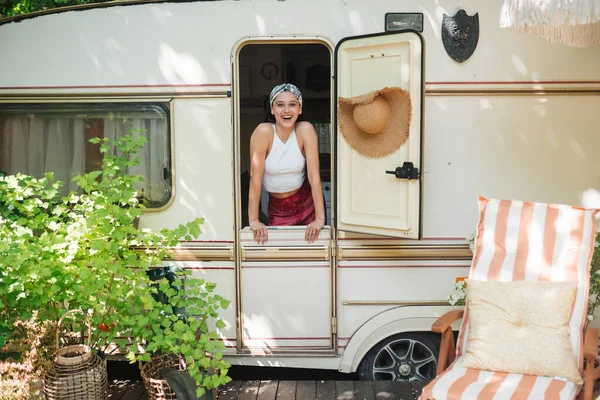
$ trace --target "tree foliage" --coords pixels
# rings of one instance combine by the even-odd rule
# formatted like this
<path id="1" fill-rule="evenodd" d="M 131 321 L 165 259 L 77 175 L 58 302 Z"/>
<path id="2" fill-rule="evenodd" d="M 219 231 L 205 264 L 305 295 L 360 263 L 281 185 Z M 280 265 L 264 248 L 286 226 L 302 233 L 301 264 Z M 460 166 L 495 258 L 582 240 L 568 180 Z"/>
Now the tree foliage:
<path id="1" fill-rule="evenodd" d="M 100 3 L 109 1 L 111 0 L 0 0 L 0 18 L 10 17 L 38 11 L 62 7 L 95 3 Z"/>

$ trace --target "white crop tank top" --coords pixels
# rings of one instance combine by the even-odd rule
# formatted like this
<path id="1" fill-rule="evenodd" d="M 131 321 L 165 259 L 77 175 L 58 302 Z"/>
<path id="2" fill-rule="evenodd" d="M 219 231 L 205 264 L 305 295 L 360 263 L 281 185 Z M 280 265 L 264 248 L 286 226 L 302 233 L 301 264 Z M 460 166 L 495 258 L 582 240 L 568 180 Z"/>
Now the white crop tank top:
<path id="1" fill-rule="evenodd" d="M 277 134 L 274 123 L 273 128 L 274 134 L 272 148 L 265 161 L 263 180 L 263 185 L 266 191 L 272 193 L 283 193 L 293 191 L 301 187 L 304 182 L 306 173 L 305 170 L 306 161 L 299 148 L 294 130 L 286 142 L 287 143 L 283 143 Z"/>

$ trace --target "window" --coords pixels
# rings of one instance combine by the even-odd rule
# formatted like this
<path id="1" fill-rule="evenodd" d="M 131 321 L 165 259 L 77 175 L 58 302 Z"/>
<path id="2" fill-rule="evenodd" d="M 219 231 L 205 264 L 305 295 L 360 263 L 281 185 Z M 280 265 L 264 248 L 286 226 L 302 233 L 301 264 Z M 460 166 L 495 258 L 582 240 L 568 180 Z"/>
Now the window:
<path id="1" fill-rule="evenodd" d="M 10 175 L 20 173 L 41 177 L 47 172 L 53 172 L 56 179 L 63 182 L 62 195 L 78 188 L 72 180 L 75 176 L 99 169 L 102 158 L 98 145 L 91 144 L 88 140 L 95 137 L 104 137 L 113 141 L 136 130 L 146 137 L 148 141 L 139 153 L 140 165 L 130 169 L 129 174 L 141 174 L 144 178 L 137 189 L 146 207 L 159 207 L 165 205 L 171 197 L 172 188 L 168 108 L 163 104 L 136 103 L 81 103 L 77 104 L 0 104 L 0 174 Z"/>

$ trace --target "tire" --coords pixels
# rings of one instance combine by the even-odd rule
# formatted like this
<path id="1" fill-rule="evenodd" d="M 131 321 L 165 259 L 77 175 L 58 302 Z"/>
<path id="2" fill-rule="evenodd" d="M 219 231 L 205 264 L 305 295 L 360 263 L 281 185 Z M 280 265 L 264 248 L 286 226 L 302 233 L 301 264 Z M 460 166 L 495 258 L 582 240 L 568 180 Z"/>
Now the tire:
<path id="1" fill-rule="evenodd" d="M 384 339 L 372 348 L 362 360 L 358 368 L 358 376 L 360 380 L 374 381 L 379 380 L 387 380 L 405 382 L 428 382 L 435 378 L 436 374 L 439 351 L 439 335 L 427 333 L 401 333 Z"/>

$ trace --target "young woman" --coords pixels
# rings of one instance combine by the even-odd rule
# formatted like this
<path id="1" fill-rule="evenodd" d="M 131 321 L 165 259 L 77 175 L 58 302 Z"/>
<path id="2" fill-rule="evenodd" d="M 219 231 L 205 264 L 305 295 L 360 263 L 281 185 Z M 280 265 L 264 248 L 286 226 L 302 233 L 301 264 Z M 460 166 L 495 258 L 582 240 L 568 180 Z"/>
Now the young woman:
<path id="1" fill-rule="evenodd" d="M 261 184 L 269 194 L 269 202 L 268 209 L 269 225 L 276 226 L 307 225 L 305 239 L 312 243 L 318 236 L 325 223 L 325 212 L 319 165 L 318 140 L 314 127 L 307 121 L 297 122 L 298 118 L 302 111 L 302 96 L 300 90 L 294 85 L 285 83 L 275 87 L 270 94 L 270 107 L 276 123 L 262 123 L 255 128 L 250 141 L 250 182 L 248 208 L 249 224 L 253 232 L 255 241 L 260 244 L 268 242 L 267 227 L 258 220 Z"/>

